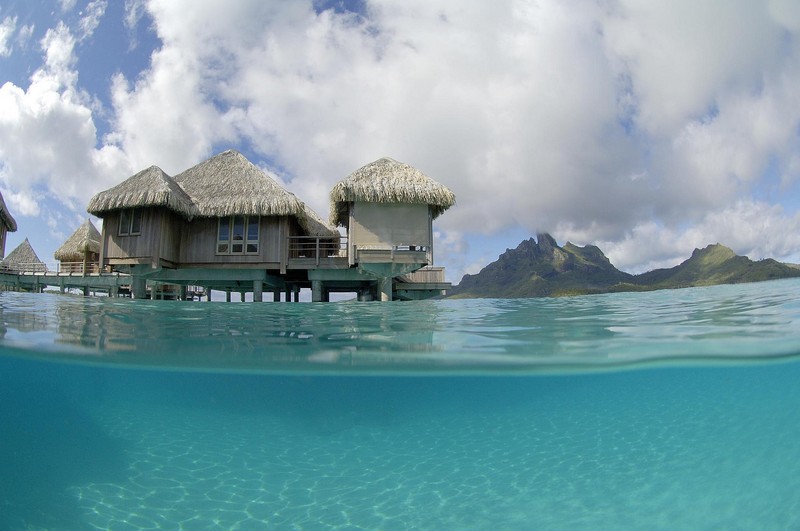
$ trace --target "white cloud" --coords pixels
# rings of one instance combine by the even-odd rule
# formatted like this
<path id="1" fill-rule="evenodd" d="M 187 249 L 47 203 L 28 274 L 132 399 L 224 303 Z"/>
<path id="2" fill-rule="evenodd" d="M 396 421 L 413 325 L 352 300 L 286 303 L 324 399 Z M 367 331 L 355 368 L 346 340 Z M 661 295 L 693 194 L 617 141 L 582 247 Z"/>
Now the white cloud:
<path id="1" fill-rule="evenodd" d="M 24 25 L 20 27 L 17 36 L 17 42 L 19 46 L 23 48 L 26 47 L 32 36 L 35 28 L 36 27 L 32 24 L 28 25 Z"/>
<path id="2" fill-rule="evenodd" d="M 784 260 L 796 259 L 800 244 L 800 213 L 788 214 L 779 206 L 756 201 L 740 200 L 721 210 L 710 212 L 698 223 L 687 227 L 666 227 L 650 221 L 637 225 L 622 240 L 599 243 L 613 264 L 620 269 L 636 273 L 663 267 L 671 267 L 687 259 L 695 248 L 702 248 L 713 243 L 721 243 L 731 248 L 738 254 L 747 256 L 754 260 L 769 258 Z"/>
<path id="3" fill-rule="evenodd" d="M 25 90 L 9 82 L 0 87 L 0 159 L 4 165 L 0 177 L 6 188 L 13 191 L 7 197 L 21 215 L 38 215 L 40 210 L 37 203 L 45 191 L 70 208 L 83 209 L 88 198 L 104 184 L 116 181 L 119 174 L 129 169 L 124 154 L 111 145 L 95 150 L 97 139 L 89 97 L 76 87 L 77 73 L 75 69 L 74 38 L 66 26 L 60 23 L 56 28 L 49 30 L 41 42 L 45 64 L 32 74 L 30 86 Z"/>
<path id="4" fill-rule="evenodd" d="M 81 12 L 81 18 L 79 22 L 79 26 L 81 31 L 78 40 L 82 41 L 92 36 L 94 32 L 99 25 L 101 20 L 105 13 L 108 4 L 106 0 L 93 0 L 88 4 L 83 12 Z"/>
<path id="5" fill-rule="evenodd" d="M 17 17 L 9 17 L 4 18 L 0 24 L 0 57 L 9 57 L 12 51 L 11 44 L 12 37 L 16 29 Z"/>
<path id="6" fill-rule="evenodd" d="M 13 192 L 12 190 L 2 189 L 2 194 L 11 212 L 23 216 L 37 216 L 40 211 L 38 198 L 33 195 L 29 192 Z"/>
<path id="7" fill-rule="evenodd" d="M 476 254 L 466 243 L 472 234 L 499 234 L 513 226 L 600 244 L 627 269 L 669 263 L 716 238 L 742 252 L 787 251 L 770 237 L 743 239 L 747 231 L 723 232 L 755 211 L 778 225 L 794 226 L 797 214 L 752 199 L 767 175 L 788 188 L 799 179 L 800 163 L 800 11 L 792 0 L 746 1 L 677 0 L 663 5 L 642 0 L 560 2 L 556 0 L 480 2 L 411 0 L 367 1 L 364 13 L 316 12 L 313 2 L 126 0 L 124 22 L 131 34 L 146 14 L 161 42 L 147 70 L 135 76 L 118 74 L 110 81 L 112 132 L 98 142 L 92 97 L 79 90 L 75 45 L 96 29 L 106 2 L 91 2 L 74 36 L 63 24 L 49 31 L 43 42 L 46 63 L 34 73 L 27 91 L 8 83 L 0 91 L 0 159 L 5 163 L 4 186 L 16 190 L 47 184 L 71 201 L 131 172 L 156 163 L 171 174 L 183 170 L 218 150 L 242 145 L 264 157 L 294 192 L 324 216 L 330 187 L 358 167 L 386 155 L 418 167 L 456 192 L 458 205 L 437 220 L 438 248 L 462 270 L 473 270 Z M 9 140 L 21 138 L 38 148 L 25 151 Z"/>
<path id="8" fill-rule="evenodd" d="M 74 9 L 75 6 L 77 2 L 77 0 L 59 0 L 60 5 L 62 13 L 63 12 L 68 12 Z"/>

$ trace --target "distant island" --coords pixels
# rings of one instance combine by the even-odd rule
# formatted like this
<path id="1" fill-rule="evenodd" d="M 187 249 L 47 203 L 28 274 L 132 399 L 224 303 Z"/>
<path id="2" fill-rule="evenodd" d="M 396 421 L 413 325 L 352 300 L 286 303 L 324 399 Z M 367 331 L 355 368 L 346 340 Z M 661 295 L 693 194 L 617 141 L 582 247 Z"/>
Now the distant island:
<path id="1" fill-rule="evenodd" d="M 561 248 L 550 234 L 538 234 L 536 239 L 523 240 L 516 249 L 509 249 L 475 275 L 466 275 L 448 293 L 448 298 L 515 298 L 552 297 L 630 291 L 643 291 L 723 284 L 747 283 L 800 276 L 800 267 L 796 264 L 785 264 L 772 259 L 754 261 L 739 255 L 724 245 L 714 244 L 694 251 L 689 259 L 672 268 L 658 269 L 637 275 L 626 273 L 617 269 L 597 246 L 589 245 L 580 247 L 568 242 Z"/>

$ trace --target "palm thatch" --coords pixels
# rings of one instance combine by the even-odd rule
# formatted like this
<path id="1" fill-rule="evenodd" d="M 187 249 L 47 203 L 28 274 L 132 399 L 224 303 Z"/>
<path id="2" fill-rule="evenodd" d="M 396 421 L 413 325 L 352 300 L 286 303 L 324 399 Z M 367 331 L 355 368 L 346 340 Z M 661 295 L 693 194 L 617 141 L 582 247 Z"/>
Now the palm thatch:
<path id="1" fill-rule="evenodd" d="M 0 195 L 0 222 L 6 227 L 7 231 L 11 232 L 15 232 L 17 229 L 17 224 L 15 220 L 9 211 L 7 207 L 1 193 Z"/>
<path id="2" fill-rule="evenodd" d="M 304 208 L 302 202 L 235 150 L 228 150 L 205 161 L 177 175 L 174 179 L 192 199 L 196 209 L 196 215 L 204 217 L 222 217 L 231 215 L 296 216 L 301 219 L 304 214 Z"/>
<path id="3" fill-rule="evenodd" d="M 175 211 L 190 219 L 196 214 L 196 209 L 188 195 L 162 170 L 155 165 L 137 173 L 113 188 L 96 194 L 90 201 L 87 210 L 90 214 L 99 215 L 106 212 L 128 208 L 162 206 Z"/>
<path id="4" fill-rule="evenodd" d="M 305 215 L 297 217 L 302 228 L 311 236 L 322 238 L 338 238 L 341 236 L 338 230 L 327 223 L 314 211 L 303 202 L 304 214 Z"/>
<path id="5" fill-rule="evenodd" d="M 14 271 L 45 271 L 46 267 L 36 254 L 27 237 L 22 243 L 21 243 L 12 251 L 5 258 L 2 262 L 4 269 Z"/>
<path id="6" fill-rule="evenodd" d="M 84 260 L 88 253 L 100 254 L 100 248 L 101 234 L 88 218 L 54 253 L 55 259 L 64 262 L 75 262 Z"/>
<path id="7" fill-rule="evenodd" d="M 348 203 L 356 201 L 386 203 L 409 203 L 430 205 L 434 219 L 455 204 L 455 195 L 446 187 L 432 179 L 413 167 L 389 158 L 381 158 L 355 171 L 349 176 L 335 185 L 331 192 L 331 224 L 336 225 L 345 225 L 348 215 Z"/>

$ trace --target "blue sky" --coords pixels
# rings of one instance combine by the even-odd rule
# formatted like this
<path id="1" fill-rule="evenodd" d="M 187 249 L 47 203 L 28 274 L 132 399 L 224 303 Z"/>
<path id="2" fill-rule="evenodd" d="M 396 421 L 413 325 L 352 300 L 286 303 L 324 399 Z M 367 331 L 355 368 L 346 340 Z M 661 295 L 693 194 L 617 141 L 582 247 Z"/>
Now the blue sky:
<path id="1" fill-rule="evenodd" d="M 42 260 L 53 262 L 53 252 L 85 218 L 88 198 L 154 163 L 173 175 L 225 149 L 237 148 L 326 218 L 331 186 L 361 166 L 386 155 L 410 164 L 454 190 L 458 204 L 436 221 L 436 259 L 454 283 L 538 232 L 550 232 L 560 243 L 598 244 L 617 267 L 632 272 L 675 265 L 697 248 L 719 241 L 754 259 L 771 257 L 800 263 L 800 4 L 794 0 L 677 0 L 660 4 L 641 0 L 513 1 L 486 2 L 413 0 L 341 1 L 65 0 L 0 3 L 0 189 L 20 228 L 9 236 L 7 253 L 27 236 Z"/>

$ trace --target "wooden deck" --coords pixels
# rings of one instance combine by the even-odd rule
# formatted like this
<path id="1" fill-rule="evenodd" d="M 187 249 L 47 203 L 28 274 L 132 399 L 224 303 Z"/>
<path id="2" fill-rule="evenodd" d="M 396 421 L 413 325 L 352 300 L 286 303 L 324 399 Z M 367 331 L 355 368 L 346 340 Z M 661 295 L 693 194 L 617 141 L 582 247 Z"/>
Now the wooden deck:
<path id="1" fill-rule="evenodd" d="M 346 238 L 332 239 L 305 237 L 290 239 L 287 246 L 286 270 L 281 272 L 232 264 L 227 267 L 195 266 L 153 268 L 145 264 L 135 264 L 120 271 L 101 270 L 98 263 L 61 263 L 51 269 L 44 264 L 15 264 L 13 269 L 0 262 L 0 289 L 40 292 L 49 287 L 55 287 L 63 292 L 69 289 L 81 289 L 86 296 L 95 291 L 113 296 L 133 294 L 138 297 L 193 299 L 201 292 L 207 296 L 211 290 L 226 292 L 226 300 L 230 299 L 230 292 L 252 293 L 254 300 L 261 300 L 264 291 L 273 293 L 273 300 L 280 300 L 280 293 L 286 293 L 286 300 L 297 300 L 300 289 L 311 288 L 315 300 L 327 300 L 327 293 L 339 291 L 356 293 L 366 301 L 391 293 L 393 299 L 408 300 L 422 299 L 443 295 L 452 285 L 444 280 L 444 268 L 427 265 L 430 249 L 398 245 L 391 248 L 364 248 L 348 250 Z"/>

